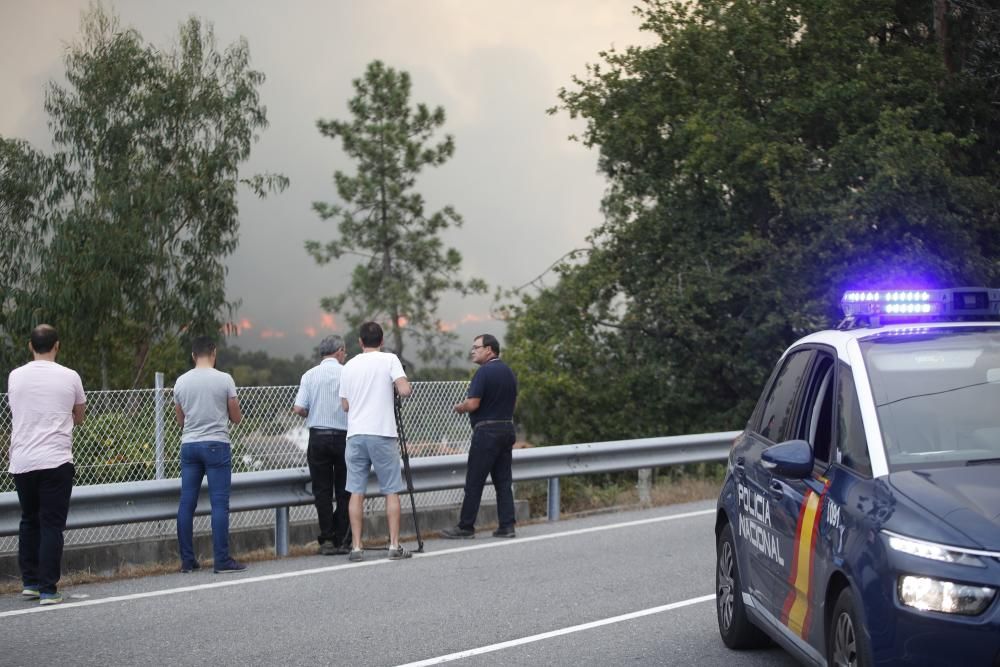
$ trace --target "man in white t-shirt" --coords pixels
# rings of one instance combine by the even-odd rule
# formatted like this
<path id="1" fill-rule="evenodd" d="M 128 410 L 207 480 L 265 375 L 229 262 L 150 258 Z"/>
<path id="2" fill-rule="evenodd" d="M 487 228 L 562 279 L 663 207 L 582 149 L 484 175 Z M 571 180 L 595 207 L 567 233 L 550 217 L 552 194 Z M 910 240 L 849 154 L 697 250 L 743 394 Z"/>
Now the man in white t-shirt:
<path id="1" fill-rule="evenodd" d="M 352 537 L 351 561 L 363 561 L 362 534 L 364 501 L 369 469 L 374 467 L 385 501 L 390 540 L 389 560 L 398 560 L 411 557 L 411 553 L 400 545 L 399 538 L 401 508 L 399 494 L 405 487 L 402 481 L 394 408 L 394 389 L 403 397 L 409 396 L 412 390 L 397 355 L 381 351 L 384 335 L 381 326 L 374 322 L 366 322 L 360 326 L 360 341 L 363 351 L 344 365 L 339 391 L 342 406 L 348 416 L 346 457 L 348 470 L 346 488 L 351 494 L 349 509 Z"/>
<path id="2" fill-rule="evenodd" d="M 80 377 L 76 372 L 55 362 L 60 347 L 56 329 L 44 323 L 32 331 L 29 346 L 34 360 L 10 372 L 8 380 L 8 397 L 13 420 L 9 454 L 10 467 L 22 512 L 19 530 L 19 547 L 18 560 L 23 582 L 22 596 L 26 599 L 40 599 L 40 605 L 58 604 L 63 599 L 56 586 L 61 576 L 63 540 L 75 470 L 72 451 L 72 428 L 84 421 L 86 399 Z"/>

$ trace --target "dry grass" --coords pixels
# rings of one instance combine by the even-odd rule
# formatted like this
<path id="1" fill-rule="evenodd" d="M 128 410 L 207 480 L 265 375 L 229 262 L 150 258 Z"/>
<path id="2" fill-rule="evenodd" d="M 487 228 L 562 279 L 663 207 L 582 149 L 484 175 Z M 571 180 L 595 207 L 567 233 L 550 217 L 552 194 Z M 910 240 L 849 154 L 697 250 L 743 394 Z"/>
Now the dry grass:
<path id="1" fill-rule="evenodd" d="M 713 480 L 685 478 L 680 480 L 668 482 L 662 481 L 654 485 L 651 491 L 651 506 L 663 506 L 717 498 L 720 482 Z M 178 572 L 179 560 L 169 562 L 133 565 L 127 564 L 111 572 L 78 571 L 65 573 L 60 581 L 61 588 L 106 581 L 154 576 Z M 571 503 L 564 502 L 562 509 L 563 517 L 640 508 L 638 492 L 634 487 L 618 491 L 612 495 L 590 494 L 576 494 Z M 276 558 L 272 547 L 238 554 L 239 560 L 249 562 L 272 560 Z M 313 556 L 319 552 L 315 543 L 305 545 L 289 545 L 289 557 Z M 0 583 L 0 594 L 15 594 L 21 590 L 21 583 L 17 580 L 9 579 Z M 384 539 L 377 543 L 365 544 L 373 548 L 384 547 Z M 212 568 L 212 560 L 201 561 L 202 568 Z"/>
<path id="2" fill-rule="evenodd" d="M 649 506 L 657 507 L 718 498 L 720 486 L 718 480 L 685 478 L 677 481 L 656 483 L 651 489 Z M 563 502 L 562 515 L 568 516 L 605 511 L 618 511 L 643 507 L 636 487 L 620 490 L 606 497 L 599 494 L 587 495 L 578 495 L 570 502 Z"/>

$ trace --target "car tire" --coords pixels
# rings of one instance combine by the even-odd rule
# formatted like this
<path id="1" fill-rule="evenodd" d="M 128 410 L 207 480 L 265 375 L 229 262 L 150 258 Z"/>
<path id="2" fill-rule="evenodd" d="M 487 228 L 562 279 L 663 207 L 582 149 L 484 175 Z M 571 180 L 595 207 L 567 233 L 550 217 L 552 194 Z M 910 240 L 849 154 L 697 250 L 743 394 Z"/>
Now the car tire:
<path id="1" fill-rule="evenodd" d="M 716 609 L 720 635 L 725 645 L 731 649 L 740 649 L 757 648 L 768 645 L 771 641 L 761 630 L 750 621 L 744 605 L 735 545 L 731 525 L 727 523 L 720 533 L 717 544 L 716 595 Z"/>
<path id="2" fill-rule="evenodd" d="M 848 586 L 841 591 L 834 606 L 827 632 L 827 654 L 828 664 L 832 667 L 868 667 L 872 664 L 870 649 L 857 609 L 852 589 Z"/>

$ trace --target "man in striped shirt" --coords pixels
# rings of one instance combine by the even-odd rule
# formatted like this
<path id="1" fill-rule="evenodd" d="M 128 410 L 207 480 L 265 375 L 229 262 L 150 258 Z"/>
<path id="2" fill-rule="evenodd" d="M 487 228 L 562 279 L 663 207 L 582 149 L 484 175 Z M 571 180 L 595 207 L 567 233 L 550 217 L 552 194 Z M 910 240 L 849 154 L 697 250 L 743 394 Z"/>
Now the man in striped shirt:
<path id="1" fill-rule="evenodd" d="M 340 336 L 330 335 L 320 343 L 319 350 L 322 361 L 302 376 L 293 407 L 295 413 L 305 418 L 309 433 L 307 457 L 320 532 L 318 538 L 320 553 L 325 555 L 346 554 L 350 552 L 348 509 L 350 495 L 346 490 L 347 469 L 345 459 L 347 419 L 339 398 L 340 381 L 346 354 L 344 340 Z M 332 503 L 336 497 L 336 510 Z"/>

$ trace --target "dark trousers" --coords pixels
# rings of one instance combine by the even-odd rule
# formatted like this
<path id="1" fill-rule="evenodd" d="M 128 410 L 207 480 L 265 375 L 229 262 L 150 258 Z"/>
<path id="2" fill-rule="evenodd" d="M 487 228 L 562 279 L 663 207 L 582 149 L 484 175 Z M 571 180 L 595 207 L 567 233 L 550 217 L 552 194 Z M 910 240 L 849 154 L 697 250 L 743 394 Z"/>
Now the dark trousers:
<path id="1" fill-rule="evenodd" d="M 307 458 L 320 531 L 318 538 L 319 543 L 331 542 L 337 546 L 343 545 L 348 535 L 348 507 L 350 495 L 346 490 L 347 467 L 345 459 L 346 431 L 310 429 L 307 453 Z M 337 504 L 334 510 L 334 496 Z"/>
<path id="2" fill-rule="evenodd" d="M 487 424 L 474 429 L 468 459 L 464 498 L 460 515 L 459 527 L 466 529 L 473 529 L 476 521 L 487 476 L 491 476 L 496 493 L 499 528 L 513 528 L 515 521 L 511 466 L 512 456 L 512 449 L 516 439 L 514 424 Z"/>
<path id="3" fill-rule="evenodd" d="M 19 529 L 19 549 L 18 560 L 24 588 L 36 588 L 42 593 L 56 593 L 58 582 L 61 576 L 61 561 L 63 550 L 65 530 L 75 469 L 73 463 L 66 463 L 56 468 L 13 474 L 14 482 L 22 513 Z"/>

